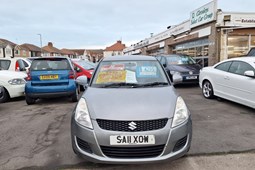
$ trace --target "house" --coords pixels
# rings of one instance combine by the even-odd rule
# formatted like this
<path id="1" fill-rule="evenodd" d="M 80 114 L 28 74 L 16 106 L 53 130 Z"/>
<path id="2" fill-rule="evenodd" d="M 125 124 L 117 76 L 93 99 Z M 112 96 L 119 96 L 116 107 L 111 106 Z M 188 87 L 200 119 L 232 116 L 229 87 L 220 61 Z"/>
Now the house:
<path id="1" fill-rule="evenodd" d="M 4 39 L 1 39 L 0 37 L 0 58 L 2 58 L 13 57 L 14 55 L 14 49 L 16 46 L 16 44 L 8 40 Z"/>
<path id="2" fill-rule="evenodd" d="M 22 44 L 21 46 L 29 50 L 29 57 L 34 57 L 41 56 L 42 49 L 39 47 L 32 44 L 24 43 L 26 44 Z"/>
<path id="3" fill-rule="evenodd" d="M 103 50 L 101 49 L 85 49 L 84 54 L 85 57 L 86 55 L 88 59 L 93 62 L 97 62 L 103 58 Z"/>
<path id="4" fill-rule="evenodd" d="M 67 49 L 74 52 L 76 57 L 76 58 L 85 59 L 86 57 L 84 55 L 85 49 Z"/>
<path id="5" fill-rule="evenodd" d="M 65 49 L 62 49 L 60 50 L 63 56 L 65 56 L 71 58 L 75 58 L 76 54 L 75 56 L 75 52 L 72 51 L 64 48 Z"/>
<path id="6" fill-rule="evenodd" d="M 14 56 L 17 57 L 30 57 L 30 52 L 28 48 L 22 45 L 16 45 L 14 49 Z"/>
<path id="7" fill-rule="evenodd" d="M 122 41 L 118 40 L 117 42 L 109 47 L 108 47 L 104 50 L 103 55 L 105 57 L 119 55 L 123 55 L 123 49 L 127 48 L 126 47 L 125 44 L 122 44 Z"/>
<path id="8" fill-rule="evenodd" d="M 61 55 L 61 51 L 55 47 L 54 47 L 52 42 L 48 42 L 48 45 L 43 47 L 42 50 L 43 48 L 43 56 L 60 56 Z"/>

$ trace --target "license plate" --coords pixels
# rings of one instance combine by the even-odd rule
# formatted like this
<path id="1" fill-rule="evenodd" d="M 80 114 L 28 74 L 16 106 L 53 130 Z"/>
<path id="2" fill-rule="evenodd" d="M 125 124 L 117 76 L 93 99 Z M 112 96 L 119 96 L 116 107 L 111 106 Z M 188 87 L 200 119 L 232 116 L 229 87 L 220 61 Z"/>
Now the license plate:
<path id="1" fill-rule="evenodd" d="M 58 79 L 58 75 L 41 75 L 40 78 L 40 80 L 53 80 Z"/>
<path id="2" fill-rule="evenodd" d="M 110 145 L 138 145 L 151 144 L 155 144 L 155 136 L 153 135 L 113 135 L 115 136 L 110 136 Z"/>
<path id="3" fill-rule="evenodd" d="M 187 76 L 186 79 L 190 80 L 191 79 L 197 79 L 197 76 Z"/>

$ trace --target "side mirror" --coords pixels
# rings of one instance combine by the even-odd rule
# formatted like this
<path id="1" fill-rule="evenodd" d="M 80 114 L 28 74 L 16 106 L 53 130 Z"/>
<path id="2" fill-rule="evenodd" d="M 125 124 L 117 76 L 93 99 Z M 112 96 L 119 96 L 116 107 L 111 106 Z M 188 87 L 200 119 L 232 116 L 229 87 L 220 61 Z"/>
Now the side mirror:
<path id="1" fill-rule="evenodd" d="M 162 64 L 165 69 L 167 66 L 165 63 L 163 64 Z"/>
<path id="2" fill-rule="evenodd" d="M 83 86 L 84 88 L 85 89 L 88 83 L 88 80 L 86 76 L 80 76 L 76 79 L 76 83 L 79 85 Z"/>
<path id="3" fill-rule="evenodd" d="M 182 76 L 179 74 L 173 74 L 172 76 L 173 84 L 177 84 L 182 82 Z"/>
<path id="4" fill-rule="evenodd" d="M 255 75 L 254 71 L 246 71 L 245 70 L 244 75 L 248 77 L 255 78 Z"/>

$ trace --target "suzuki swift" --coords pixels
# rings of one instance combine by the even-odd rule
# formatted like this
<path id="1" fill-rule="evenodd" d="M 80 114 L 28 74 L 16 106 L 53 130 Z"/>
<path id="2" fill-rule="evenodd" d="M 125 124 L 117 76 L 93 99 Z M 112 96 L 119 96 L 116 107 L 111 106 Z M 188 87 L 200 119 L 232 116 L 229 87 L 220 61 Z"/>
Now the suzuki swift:
<path id="1" fill-rule="evenodd" d="M 85 86 L 85 91 L 78 103 L 72 116 L 71 123 L 71 131 L 72 145 L 74 152 L 89 161 L 100 163 L 142 163 L 176 159 L 186 154 L 189 150 L 191 144 L 192 132 L 192 123 L 190 113 L 182 97 L 176 92 L 163 68 L 159 62 L 155 57 L 145 56 L 112 56 L 103 59 L 99 64 L 89 84 Z M 83 78 L 82 84 L 86 84 L 86 77 Z M 173 76 L 173 81 L 177 81 Z"/>

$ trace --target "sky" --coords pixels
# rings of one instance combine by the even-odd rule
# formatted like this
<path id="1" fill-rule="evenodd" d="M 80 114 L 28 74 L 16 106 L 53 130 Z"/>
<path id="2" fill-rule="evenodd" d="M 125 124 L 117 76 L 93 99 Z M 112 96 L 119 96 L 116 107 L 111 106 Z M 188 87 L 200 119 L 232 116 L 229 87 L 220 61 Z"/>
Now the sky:
<path id="1" fill-rule="evenodd" d="M 54 46 L 61 49 L 66 48 L 104 49 L 113 44 L 118 40 L 122 40 L 122 42 L 128 46 L 149 37 L 151 33 L 157 34 L 165 30 L 167 26 L 180 24 L 184 21 L 188 20 L 190 16 L 190 12 L 198 8 L 212 0 L 121 0 L 0 0 L 0 38 L 7 39 L 17 44 L 30 43 L 40 47 L 40 36 L 37 34 L 41 34 L 43 47 L 49 42 L 53 42 Z M 218 0 L 218 8 L 226 12 L 255 12 L 254 8 L 255 4 L 255 0 Z"/>

